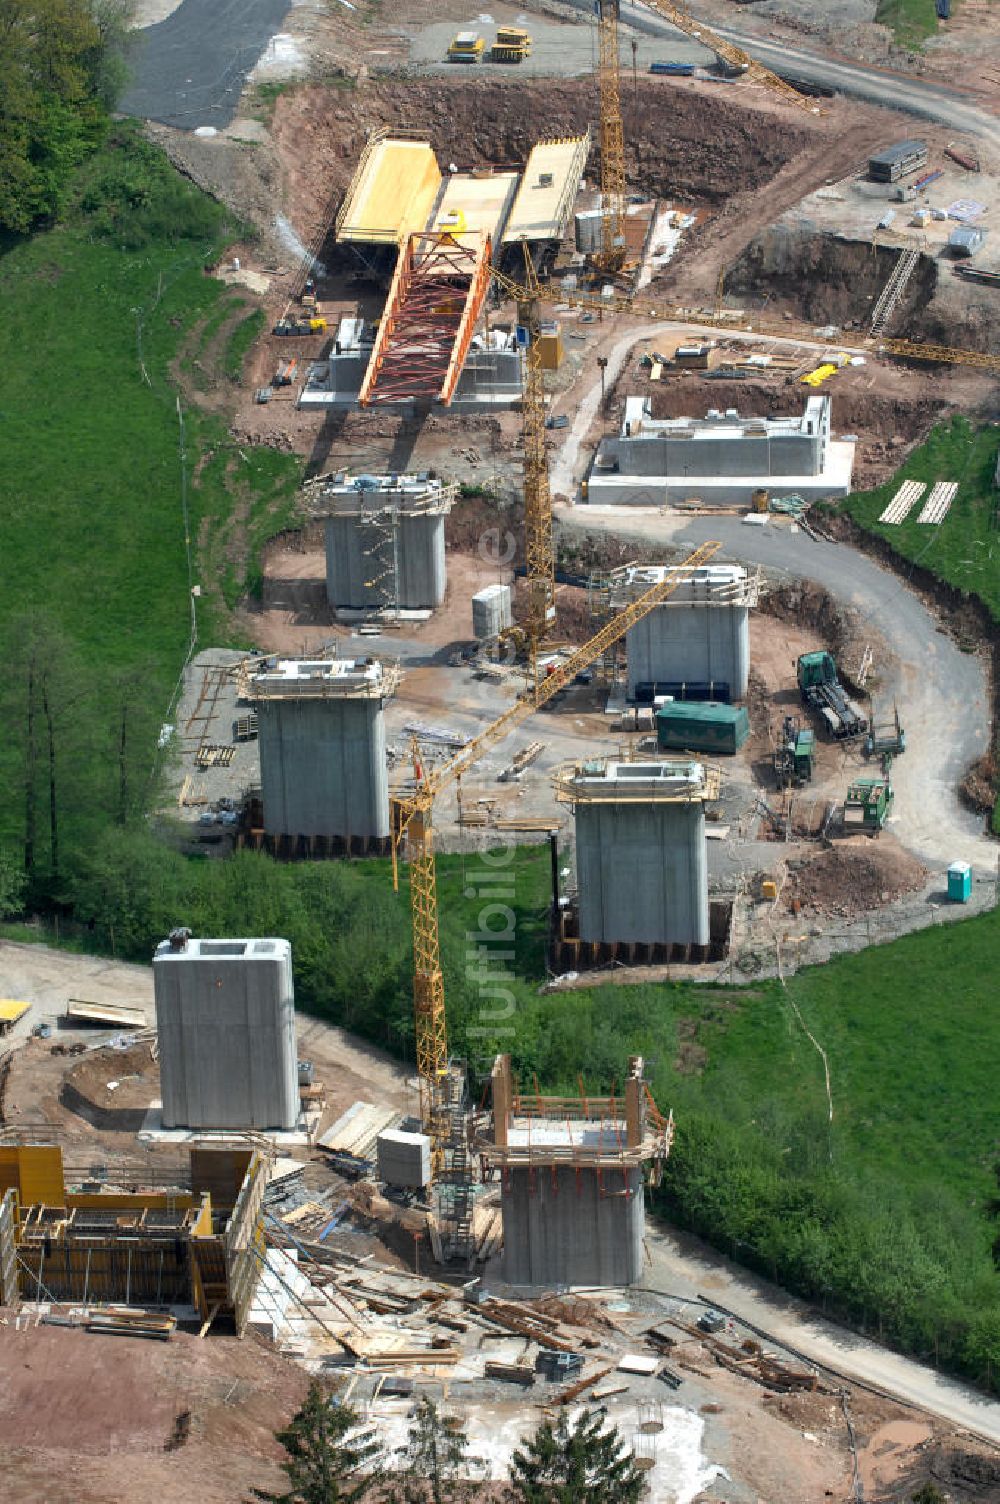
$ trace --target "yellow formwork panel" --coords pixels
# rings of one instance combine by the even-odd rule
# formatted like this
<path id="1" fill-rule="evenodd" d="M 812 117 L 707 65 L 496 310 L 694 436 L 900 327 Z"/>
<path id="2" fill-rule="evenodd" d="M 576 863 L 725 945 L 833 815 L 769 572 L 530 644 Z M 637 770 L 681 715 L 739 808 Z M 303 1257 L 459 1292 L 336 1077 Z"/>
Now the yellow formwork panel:
<path id="1" fill-rule="evenodd" d="M 49 1145 L 0 1145 L 0 1196 L 7 1189 L 16 1188 L 22 1207 L 39 1204 L 57 1207 L 65 1205 L 65 1195 L 62 1156 L 60 1147 Z"/>
<path id="2" fill-rule="evenodd" d="M 504 245 L 521 240 L 547 240 L 561 238 L 586 167 L 590 136 L 541 141 L 532 147 L 503 237 Z"/>
<path id="3" fill-rule="evenodd" d="M 360 168 L 351 186 L 340 219 L 338 241 L 377 242 L 397 241 L 425 228 L 441 183 L 441 172 L 430 143 L 389 138 L 379 142 Z"/>
<path id="4" fill-rule="evenodd" d="M 479 232 L 486 232 L 493 244 L 497 241 L 518 176 L 515 171 L 478 175 L 461 173 L 450 176 L 437 209 L 431 229 L 449 229 L 459 243 L 470 249 L 477 247 Z"/>

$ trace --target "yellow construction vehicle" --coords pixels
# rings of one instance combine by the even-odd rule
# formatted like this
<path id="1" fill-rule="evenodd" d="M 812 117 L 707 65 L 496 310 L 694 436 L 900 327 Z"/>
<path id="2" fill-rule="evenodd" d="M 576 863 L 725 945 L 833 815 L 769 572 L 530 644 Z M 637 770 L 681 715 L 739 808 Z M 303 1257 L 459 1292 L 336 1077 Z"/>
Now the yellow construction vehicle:
<path id="1" fill-rule="evenodd" d="M 574 651 L 552 672 L 528 685 L 524 693 L 483 731 L 439 769 L 426 768 L 418 746 L 414 746 L 414 786 L 411 791 L 394 793 L 391 798 L 391 825 L 394 886 L 398 887 L 400 857 L 407 862 L 409 872 L 414 959 L 414 1006 L 416 1050 L 422 1123 L 432 1142 L 432 1174 L 437 1178 L 445 1167 L 446 1149 L 454 1136 L 452 1075 L 449 1056 L 443 978 L 441 968 L 432 820 L 435 797 L 469 770 L 487 750 L 496 745 L 562 690 L 698 569 L 714 556 L 721 544 L 713 541 L 701 545 L 681 565 L 613 617 L 584 646 Z"/>
<path id="2" fill-rule="evenodd" d="M 529 33 L 519 28 L 500 26 L 491 50 L 491 61 L 518 63 L 531 55 L 532 39 Z"/>
<path id="3" fill-rule="evenodd" d="M 451 61 L 471 63 L 477 63 L 481 61 L 485 52 L 485 41 L 475 32 L 467 31 L 456 34 L 448 48 L 447 57 Z"/>

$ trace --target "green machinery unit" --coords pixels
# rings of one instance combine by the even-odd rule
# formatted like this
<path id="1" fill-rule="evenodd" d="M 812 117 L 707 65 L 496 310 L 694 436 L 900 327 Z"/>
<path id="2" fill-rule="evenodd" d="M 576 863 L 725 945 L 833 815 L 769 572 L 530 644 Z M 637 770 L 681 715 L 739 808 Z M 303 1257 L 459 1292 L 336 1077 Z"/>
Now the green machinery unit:
<path id="1" fill-rule="evenodd" d="M 841 740 L 864 734 L 868 728 L 867 718 L 859 708 L 847 695 L 839 681 L 836 663 L 831 653 L 820 650 L 801 655 L 797 661 L 797 680 L 802 702 L 817 712 L 832 737 Z"/>
<path id="2" fill-rule="evenodd" d="M 749 733 L 749 717 L 745 707 L 712 701 L 671 701 L 656 712 L 658 749 L 733 754 L 744 744 Z"/>
<path id="3" fill-rule="evenodd" d="M 802 728 L 797 717 L 786 716 L 784 720 L 780 743 L 772 756 L 777 787 L 801 786 L 812 780 L 815 745 L 815 734 L 810 728 Z"/>
<path id="4" fill-rule="evenodd" d="M 857 778 L 849 786 L 844 806 L 843 819 L 845 830 L 864 830 L 871 834 L 876 834 L 883 829 L 892 807 L 894 796 L 892 785 L 885 776 L 866 775 Z"/>

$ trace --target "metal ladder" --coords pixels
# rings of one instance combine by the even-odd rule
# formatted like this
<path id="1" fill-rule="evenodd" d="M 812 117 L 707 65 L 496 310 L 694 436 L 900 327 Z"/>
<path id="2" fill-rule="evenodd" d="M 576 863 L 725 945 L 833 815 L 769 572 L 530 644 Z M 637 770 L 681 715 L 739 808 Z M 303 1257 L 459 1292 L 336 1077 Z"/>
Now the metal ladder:
<path id="1" fill-rule="evenodd" d="M 368 506 L 363 495 L 358 522 L 362 557 L 368 577 L 363 582 L 366 590 L 375 591 L 376 599 L 370 608 L 374 613 L 398 609 L 397 544 L 398 516 L 393 506 Z"/>
<path id="2" fill-rule="evenodd" d="M 903 292 L 918 263 L 920 253 L 915 250 L 904 250 L 900 255 L 874 307 L 870 325 L 870 335 L 877 335 L 883 331 L 896 307 Z"/>

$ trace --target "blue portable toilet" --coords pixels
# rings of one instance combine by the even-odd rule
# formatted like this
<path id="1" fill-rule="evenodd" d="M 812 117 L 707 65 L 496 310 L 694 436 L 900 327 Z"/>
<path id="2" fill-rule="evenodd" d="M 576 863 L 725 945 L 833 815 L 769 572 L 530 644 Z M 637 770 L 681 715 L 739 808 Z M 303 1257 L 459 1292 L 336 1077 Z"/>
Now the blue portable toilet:
<path id="1" fill-rule="evenodd" d="M 948 884 L 947 888 L 949 900 L 962 903 L 968 902 L 971 895 L 972 878 L 970 864 L 957 860 L 948 867 Z"/>

